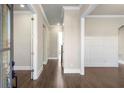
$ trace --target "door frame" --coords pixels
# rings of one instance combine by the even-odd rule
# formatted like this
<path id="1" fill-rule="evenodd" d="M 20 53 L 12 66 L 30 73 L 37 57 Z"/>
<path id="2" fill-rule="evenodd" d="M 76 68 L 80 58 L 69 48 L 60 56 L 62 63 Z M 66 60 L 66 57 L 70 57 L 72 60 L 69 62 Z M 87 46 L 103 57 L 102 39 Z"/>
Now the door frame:
<path id="1" fill-rule="evenodd" d="M 87 16 L 92 12 L 94 12 L 92 11 L 96 9 L 95 8 L 99 5 L 95 4 L 90 4 L 86 10 L 81 14 L 81 20 L 80 18 L 81 24 L 80 22 L 81 26 L 81 62 L 80 66 L 81 64 L 80 69 L 80 75 L 85 75 L 85 63 L 84 65 L 85 61 L 85 20 L 86 16 Z"/>
<path id="2" fill-rule="evenodd" d="M 31 46 L 31 62 L 32 60 L 31 64 L 31 68 L 32 72 L 31 73 L 32 77 L 31 75 L 32 80 L 36 80 L 38 78 L 37 73 L 38 72 L 37 69 L 38 55 L 38 45 L 37 47 L 38 43 L 38 39 L 37 36 L 38 38 L 37 28 L 38 30 L 37 25 L 38 25 L 37 22 L 37 13 L 33 5 L 31 4 L 26 5 L 29 7 L 32 12 L 32 17 L 33 21 L 32 19 L 31 33 L 31 43 L 32 41 Z"/>
<path id="3" fill-rule="evenodd" d="M 85 18 L 81 18 L 81 66 L 80 75 L 84 75 L 85 73 L 84 65 L 85 53 Z"/>
<path id="4" fill-rule="evenodd" d="M 20 12 L 16 11 L 16 13 L 25 13 L 23 14 L 28 13 L 30 14 L 30 23 L 31 21 L 30 30 L 30 68 L 31 72 L 30 70 L 31 74 L 30 72 L 31 76 L 30 78 L 33 80 L 35 80 L 35 79 L 37 75 L 37 16 L 33 7 L 31 4 L 27 4 L 28 10 L 29 8 L 30 13 L 28 12 L 22 11 Z"/>
<path id="5" fill-rule="evenodd" d="M 31 44 L 32 48 L 31 49 L 31 60 L 32 58 L 31 62 L 32 60 L 31 64 L 31 68 L 32 72 L 31 70 L 32 78 L 34 80 L 38 79 L 37 78 L 37 66 L 38 58 L 37 60 L 38 54 L 37 56 L 38 52 L 37 54 L 38 50 L 37 52 L 38 48 L 37 45 L 38 41 L 37 34 L 38 36 L 37 31 L 37 17 L 34 13 L 32 17 L 33 18 L 32 25 L 32 29 L 31 34 L 32 32 L 31 37 L 32 43 Z"/>

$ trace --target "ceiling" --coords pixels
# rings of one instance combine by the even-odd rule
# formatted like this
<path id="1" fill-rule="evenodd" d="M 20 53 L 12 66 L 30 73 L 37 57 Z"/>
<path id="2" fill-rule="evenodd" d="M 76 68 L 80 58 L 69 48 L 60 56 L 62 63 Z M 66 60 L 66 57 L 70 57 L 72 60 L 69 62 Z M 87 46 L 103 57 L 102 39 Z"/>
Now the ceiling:
<path id="1" fill-rule="evenodd" d="M 80 4 L 42 4 L 43 8 L 47 18 L 50 25 L 54 25 L 58 24 L 58 23 L 62 25 L 63 23 L 63 15 L 64 11 L 63 10 L 63 6 L 77 6 Z"/>
<path id="2" fill-rule="evenodd" d="M 14 4 L 14 11 L 30 11 L 29 7 L 25 4 L 24 6 L 26 7 L 20 7 L 20 4 Z"/>
<path id="3" fill-rule="evenodd" d="M 92 15 L 124 15 L 124 4 L 99 4 L 96 8 L 91 14 Z"/>
<path id="4" fill-rule="evenodd" d="M 63 6 L 79 6 L 79 4 L 42 4 L 43 8 L 47 18 L 50 25 L 55 25 L 59 23 L 62 25 L 63 23 L 63 16 L 64 12 L 63 10 Z M 90 15 L 124 15 L 124 4 L 99 4 L 96 8 Z M 30 9 L 26 3 L 25 6 L 26 7 L 20 7 L 20 4 L 15 4 L 14 7 L 14 11 L 30 11 Z"/>

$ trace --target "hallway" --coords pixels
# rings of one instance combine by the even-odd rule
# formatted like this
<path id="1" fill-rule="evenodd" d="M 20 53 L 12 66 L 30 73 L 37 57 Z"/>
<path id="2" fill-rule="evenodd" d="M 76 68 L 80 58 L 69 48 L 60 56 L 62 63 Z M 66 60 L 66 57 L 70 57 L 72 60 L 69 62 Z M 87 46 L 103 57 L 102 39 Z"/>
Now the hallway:
<path id="1" fill-rule="evenodd" d="M 30 80 L 30 71 L 15 71 L 17 72 L 18 80 L 18 87 L 21 88 L 97 88 L 99 87 L 104 88 L 109 87 L 107 88 L 120 87 L 124 87 L 124 65 L 120 65 L 120 67 L 118 68 L 86 68 L 86 74 L 85 76 L 81 76 L 78 74 L 63 74 L 61 69 L 61 65 L 56 61 L 58 60 L 49 60 L 48 64 L 45 66 L 43 71 L 38 80 L 34 81 Z"/>

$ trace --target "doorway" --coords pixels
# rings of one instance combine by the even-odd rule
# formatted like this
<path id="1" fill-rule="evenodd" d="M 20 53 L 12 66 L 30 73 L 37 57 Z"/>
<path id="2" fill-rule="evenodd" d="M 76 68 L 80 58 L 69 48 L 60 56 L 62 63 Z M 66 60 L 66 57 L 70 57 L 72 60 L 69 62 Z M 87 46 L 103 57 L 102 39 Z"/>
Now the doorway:
<path id="1" fill-rule="evenodd" d="M 62 31 L 58 31 L 58 60 L 59 64 L 58 62 L 59 66 L 60 67 L 61 67 L 63 71 L 63 32 Z"/>
<path id="2" fill-rule="evenodd" d="M 35 41 L 34 43 L 34 31 L 36 24 L 34 26 L 35 19 L 36 21 L 34 12 L 31 12 L 34 10 L 32 10 L 30 5 L 24 5 L 23 9 L 21 6 L 22 5 L 14 5 L 14 57 L 15 65 L 14 69 L 15 71 L 20 73 L 20 74 L 24 72 L 26 72 L 30 73 L 30 76 L 27 78 L 34 80 L 34 71 L 35 73 L 34 64 L 34 54 L 36 54 L 34 50 L 35 46 L 34 48 Z M 21 79 L 20 75 L 17 75 L 18 78 Z"/>
<path id="3" fill-rule="evenodd" d="M 124 64 L 124 42 L 123 44 L 124 36 L 124 25 L 123 25 L 119 28 L 118 37 L 118 53 L 119 51 L 118 56 L 119 60 L 119 64 Z"/>

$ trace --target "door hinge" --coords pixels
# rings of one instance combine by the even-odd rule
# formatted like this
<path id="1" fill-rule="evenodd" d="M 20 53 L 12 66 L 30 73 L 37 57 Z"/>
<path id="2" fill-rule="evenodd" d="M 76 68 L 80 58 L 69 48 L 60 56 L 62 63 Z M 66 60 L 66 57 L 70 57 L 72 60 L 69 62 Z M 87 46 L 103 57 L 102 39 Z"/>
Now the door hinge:
<path id="1" fill-rule="evenodd" d="M 34 69 L 32 69 L 31 72 L 34 72 Z"/>
<path id="2" fill-rule="evenodd" d="M 31 20 L 34 20 L 34 18 L 31 18 Z"/>

